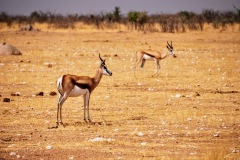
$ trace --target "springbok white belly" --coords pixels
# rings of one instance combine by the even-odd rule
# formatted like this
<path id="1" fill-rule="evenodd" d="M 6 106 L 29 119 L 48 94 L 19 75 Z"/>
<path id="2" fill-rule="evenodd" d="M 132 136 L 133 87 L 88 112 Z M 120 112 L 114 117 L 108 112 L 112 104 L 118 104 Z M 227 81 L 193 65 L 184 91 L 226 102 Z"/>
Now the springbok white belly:
<path id="1" fill-rule="evenodd" d="M 154 58 L 146 54 L 144 54 L 143 57 L 145 60 L 154 60 Z"/>
<path id="2" fill-rule="evenodd" d="M 88 91 L 88 89 L 83 89 L 76 86 L 75 86 L 71 93 L 70 93 L 69 97 L 79 97 L 77 96 L 85 95 Z"/>
<path id="3" fill-rule="evenodd" d="M 71 92 L 69 96 L 70 97 L 79 97 L 77 96 L 85 95 L 88 91 L 88 89 L 84 89 L 80 88 L 77 86 L 75 86 L 73 90 Z M 60 77 L 57 82 L 57 86 L 58 90 L 61 94 L 65 94 L 63 93 L 62 84 L 62 77 Z"/>

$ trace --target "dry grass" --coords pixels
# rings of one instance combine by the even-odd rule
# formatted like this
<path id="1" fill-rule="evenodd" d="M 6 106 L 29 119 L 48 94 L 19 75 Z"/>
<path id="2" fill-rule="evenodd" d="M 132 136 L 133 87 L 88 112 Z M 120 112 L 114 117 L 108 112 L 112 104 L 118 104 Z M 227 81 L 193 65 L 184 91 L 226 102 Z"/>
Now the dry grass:
<path id="1" fill-rule="evenodd" d="M 0 56 L 0 113 L 1 117 L 0 132 L 0 159 L 15 159 L 19 158 L 26 159 L 239 159 L 239 144 L 240 126 L 239 115 L 240 103 L 239 99 L 240 91 L 240 60 L 239 56 L 240 44 L 239 32 L 210 30 L 206 32 L 192 32 L 181 34 L 147 33 L 133 32 L 93 31 L 87 30 L 87 32 L 70 31 L 44 32 L 26 32 L 0 31 L 0 40 L 14 45 L 21 50 L 24 56 Z M 49 96 L 50 91 L 56 91 L 56 81 L 59 76 L 67 73 L 93 76 L 99 64 L 98 55 L 99 51 L 105 57 L 107 66 L 113 73 L 113 77 L 104 77 L 92 95 L 90 105 L 90 113 L 94 124 L 85 124 L 83 120 L 83 98 L 69 98 L 63 106 L 63 119 L 67 126 L 53 129 L 56 119 L 56 110 L 57 96 Z M 145 69 L 137 69 L 137 79 L 130 69 L 134 62 L 134 53 L 141 48 L 150 48 L 165 51 L 166 40 L 172 40 L 178 57 L 174 59 L 169 57 L 161 62 L 161 70 L 158 77 L 150 77 L 156 67 L 154 62 L 146 62 Z M 3 98 L 11 98 L 11 103 L 3 102 Z M 44 96 L 36 96 L 40 91 L 44 91 Z M 12 96 L 10 94 L 20 92 L 20 96 Z"/>

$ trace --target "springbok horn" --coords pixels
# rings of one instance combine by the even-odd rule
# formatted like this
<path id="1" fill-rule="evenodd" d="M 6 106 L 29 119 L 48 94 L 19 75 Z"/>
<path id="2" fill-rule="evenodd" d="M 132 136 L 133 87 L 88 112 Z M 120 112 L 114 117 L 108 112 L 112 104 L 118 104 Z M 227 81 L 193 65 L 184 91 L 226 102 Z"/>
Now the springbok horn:
<path id="1" fill-rule="evenodd" d="M 101 57 L 99 52 L 99 57 L 102 62 L 104 61 Z"/>
<path id="2" fill-rule="evenodd" d="M 171 47 L 171 46 L 168 42 L 167 40 L 167 42 L 168 46 Z"/>
<path id="3" fill-rule="evenodd" d="M 170 50 L 169 46 L 167 44 L 166 47 Z"/>

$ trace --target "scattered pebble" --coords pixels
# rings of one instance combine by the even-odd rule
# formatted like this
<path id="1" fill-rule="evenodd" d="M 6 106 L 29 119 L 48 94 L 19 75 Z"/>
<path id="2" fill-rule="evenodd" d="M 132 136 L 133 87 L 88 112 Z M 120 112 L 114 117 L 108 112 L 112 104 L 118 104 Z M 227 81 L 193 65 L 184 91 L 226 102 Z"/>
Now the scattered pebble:
<path id="1" fill-rule="evenodd" d="M 10 98 L 5 98 L 4 97 L 3 102 L 10 102 Z"/>
<path id="2" fill-rule="evenodd" d="M 10 156 L 12 156 L 16 155 L 16 152 L 10 152 Z"/>
<path id="3" fill-rule="evenodd" d="M 20 96 L 22 94 L 19 92 L 15 92 L 17 93 L 12 93 L 11 96 Z"/>
<path id="4" fill-rule="evenodd" d="M 214 135 L 214 137 L 220 137 L 220 132 L 216 132 Z"/>
<path id="5" fill-rule="evenodd" d="M 71 156 L 70 155 L 69 160 L 73 160 L 74 158 L 75 157 Z"/>
<path id="6" fill-rule="evenodd" d="M 233 148 L 235 149 L 232 149 L 232 153 L 239 153 L 239 150 L 237 148 Z"/>
<path id="7" fill-rule="evenodd" d="M 53 147 L 49 145 L 47 146 L 46 147 L 47 150 L 51 150 L 52 148 Z"/>
<path id="8" fill-rule="evenodd" d="M 58 94 L 54 91 L 52 91 L 52 93 L 51 91 L 49 95 L 54 96 Z"/>
<path id="9" fill-rule="evenodd" d="M 91 142 L 103 142 L 104 141 L 109 142 L 114 141 L 114 139 L 108 138 L 97 137 L 93 139 L 88 140 Z"/>
<path id="10" fill-rule="evenodd" d="M 145 135 L 141 132 L 138 132 L 138 136 L 142 137 L 143 136 Z"/>
<path id="11" fill-rule="evenodd" d="M 148 143 L 146 142 L 142 142 L 141 145 L 146 145 Z"/>
<path id="12" fill-rule="evenodd" d="M 181 96 L 181 94 L 176 94 L 175 96 L 176 98 L 180 98 Z"/>
<path id="13" fill-rule="evenodd" d="M 44 96 L 44 92 L 40 91 L 42 92 L 40 92 L 35 95 L 40 96 Z"/>

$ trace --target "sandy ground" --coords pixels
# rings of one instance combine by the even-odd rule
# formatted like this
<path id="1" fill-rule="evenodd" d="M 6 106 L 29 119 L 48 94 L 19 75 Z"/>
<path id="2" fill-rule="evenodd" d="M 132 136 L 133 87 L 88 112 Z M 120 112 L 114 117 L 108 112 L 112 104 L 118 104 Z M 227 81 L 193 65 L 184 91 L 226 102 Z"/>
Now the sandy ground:
<path id="1" fill-rule="evenodd" d="M 16 46 L 23 54 L 22 56 L 0 56 L 0 115 L 1 119 L 0 128 L 0 159 L 150 159 L 239 159 L 240 141 L 240 41 L 239 32 L 223 31 L 192 32 L 179 34 L 131 32 L 109 32 L 105 31 L 93 32 L 53 32 L 47 31 L 36 32 L 0 31 L 0 42 L 4 41 Z M 57 101 L 58 96 L 49 94 L 56 91 L 56 81 L 62 74 L 70 74 L 94 76 L 96 70 L 100 63 L 98 56 L 99 52 L 105 58 L 108 69 L 114 73 L 112 77 L 104 76 L 99 85 L 92 94 L 90 104 L 90 112 L 93 123 L 88 124 L 83 121 L 83 98 L 69 98 L 63 106 L 63 121 L 65 125 L 55 129 Z M 160 62 L 161 69 L 157 77 L 151 77 L 157 65 L 153 61 L 146 62 L 144 69 L 137 68 L 136 79 L 131 68 L 135 61 L 135 53 L 138 49 L 149 48 L 166 52 L 166 41 L 172 41 L 177 58 L 168 57 Z M 4 102 L 5 98 L 10 98 L 10 102 Z"/>

